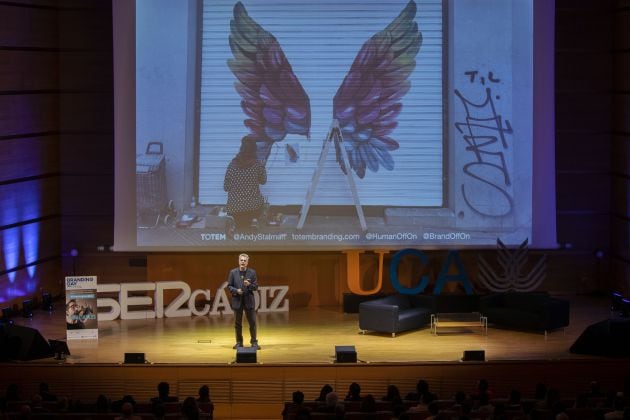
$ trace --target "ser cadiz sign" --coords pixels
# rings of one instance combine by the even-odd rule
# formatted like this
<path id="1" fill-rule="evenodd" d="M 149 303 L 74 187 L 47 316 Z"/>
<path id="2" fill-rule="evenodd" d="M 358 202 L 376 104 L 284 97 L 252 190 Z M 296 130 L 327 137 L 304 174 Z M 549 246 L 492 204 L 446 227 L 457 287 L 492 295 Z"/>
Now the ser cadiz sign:
<path id="1" fill-rule="evenodd" d="M 223 313 L 231 313 L 230 300 L 226 292 L 227 281 L 223 282 L 217 289 L 214 299 L 211 302 L 211 294 L 209 289 L 199 289 L 192 291 L 189 285 L 182 281 L 162 281 L 158 282 L 143 282 L 112 284 L 98 284 L 98 295 L 112 294 L 118 297 L 99 297 L 97 301 L 99 321 L 114 320 L 118 318 L 125 319 L 140 319 L 181 317 L 215 315 Z M 285 298 L 289 289 L 289 286 L 260 286 L 255 293 L 256 305 L 259 312 L 287 312 L 289 308 L 289 300 Z M 166 291 L 179 291 L 179 294 L 168 305 L 164 306 L 164 293 Z M 196 300 L 200 295 L 205 302 L 201 308 L 197 307 Z M 154 296 L 149 296 L 152 291 Z"/>

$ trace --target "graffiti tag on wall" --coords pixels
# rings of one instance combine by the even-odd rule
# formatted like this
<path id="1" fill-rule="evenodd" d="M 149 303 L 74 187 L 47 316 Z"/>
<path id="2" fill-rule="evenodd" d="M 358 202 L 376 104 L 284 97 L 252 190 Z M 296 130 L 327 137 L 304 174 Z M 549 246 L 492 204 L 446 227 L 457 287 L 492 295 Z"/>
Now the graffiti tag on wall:
<path id="1" fill-rule="evenodd" d="M 465 151 L 469 154 L 470 158 L 462 167 L 464 178 L 460 188 L 462 196 L 467 206 L 478 214 L 495 217 L 505 216 L 511 212 L 514 206 L 514 199 L 510 188 L 511 184 L 510 171 L 506 157 L 510 144 L 508 137 L 514 134 L 510 121 L 497 112 L 495 100 L 500 100 L 500 95 L 493 92 L 492 86 L 502 81 L 491 72 L 482 77 L 478 71 L 468 71 L 464 73 L 468 78 L 471 84 L 481 84 L 481 99 L 476 101 L 469 97 L 465 97 L 460 90 L 455 89 L 455 94 L 465 108 L 465 122 L 455 122 L 456 128 L 462 136 L 465 143 Z"/>

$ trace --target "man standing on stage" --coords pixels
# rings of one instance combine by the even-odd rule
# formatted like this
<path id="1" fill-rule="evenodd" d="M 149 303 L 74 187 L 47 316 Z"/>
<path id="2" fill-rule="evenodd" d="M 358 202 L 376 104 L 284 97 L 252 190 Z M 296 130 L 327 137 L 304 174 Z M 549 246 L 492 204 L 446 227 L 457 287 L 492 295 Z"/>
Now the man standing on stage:
<path id="1" fill-rule="evenodd" d="M 238 256 L 239 267 L 232 269 L 229 274 L 227 287 L 232 295 L 231 305 L 235 315 L 235 323 L 236 343 L 232 348 L 243 347 L 242 323 L 243 312 L 245 312 L 249 326 L 250 334 L 250 341 L 253 348 L 260 349 L 257 339 L 256 332 L 256 320 L 255 297 L 253 293 L 258 287 L 257 278 L 255 270 L 248 268 L 249 255 L 243 253 Z"/>

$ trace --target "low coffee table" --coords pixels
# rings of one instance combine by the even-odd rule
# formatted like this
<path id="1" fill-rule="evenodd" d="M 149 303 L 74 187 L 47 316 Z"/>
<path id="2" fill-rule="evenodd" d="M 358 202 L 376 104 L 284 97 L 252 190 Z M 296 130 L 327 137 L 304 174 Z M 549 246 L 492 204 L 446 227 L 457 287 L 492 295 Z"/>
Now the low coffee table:
<path id="1" fill-rule="evenodd" d="M 441 313 L 431 314 L 431 333 L 438 336 L 438 330 L 442 330 L 447 329 L 453 332 L 457 332 L 465 329 L 468 333 L 472 327 L 472 329 L 478 328 L 482 334 L 487 335 L 488 322 L 487 317 L 478 312 L 467 312 L 463 313 Z"/>

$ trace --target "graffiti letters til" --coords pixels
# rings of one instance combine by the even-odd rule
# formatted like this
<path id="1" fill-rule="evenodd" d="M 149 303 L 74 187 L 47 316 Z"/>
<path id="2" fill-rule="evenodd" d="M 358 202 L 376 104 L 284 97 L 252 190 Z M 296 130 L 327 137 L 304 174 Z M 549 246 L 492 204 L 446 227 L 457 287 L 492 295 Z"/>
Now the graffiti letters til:
<path id="1" fill-rule="evenodd" d="M 509 148 L 508 136 L 513 134 L 513 130 L 509 120 L 503 118 L 497 111 L 494 100 L 500 100 L 500 95 L 494 94 L 490 85 L 499 83 L 500 79 L 491 71 L 485 76 L 481 76 L 478 71 L 468 71 L 464 73 L 468 77 L 471 84 L 478 82 L 485 87 L 482 92 L 481 100 L 476 102 L 466 97 L 456 88 L 455 93 L 465 108 L 465 122 L 456 122 L 455 126 L 462 135 L 471 159 L 462 166 L 465 177 L 461 185 L 461 193 L 466 204 L 474 211 L 482 215 L 498 217 L 507 215 L 512 211 L 514 204 L 510 189 L 511 183 L 510 172 L 506 158 L 506 152 Z"/>

